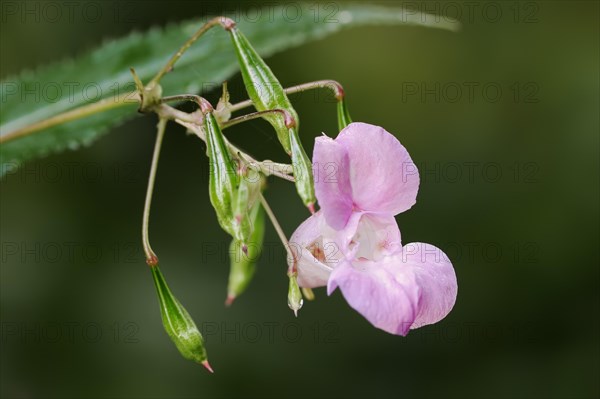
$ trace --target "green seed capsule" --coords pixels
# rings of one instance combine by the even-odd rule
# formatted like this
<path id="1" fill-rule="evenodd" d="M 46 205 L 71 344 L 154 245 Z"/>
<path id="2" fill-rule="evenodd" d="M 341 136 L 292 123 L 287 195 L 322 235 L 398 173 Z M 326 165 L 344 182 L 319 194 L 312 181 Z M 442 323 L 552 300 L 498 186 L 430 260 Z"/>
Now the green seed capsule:
<path id="1" fill-rule="evenodd" d="M 227 148 L 221 131 L 216 120 L 211 112 L 205 114 L 204 119 L 204 126 L 206 134 L 207 152 L 209 159 L 210 168 L 209 175 L 209 194 L 211 202 L 216 212 L 217 218 L 222 228 L 232 236 L 236 237 L 236 227 L 237 223 L 233 212 L 233 208 L 238 184 L 238 176 L 235 165 Z"/>
<path id="2" fill-rule="evenodd" d="M 292 106 L 280 83 L 268 66 L 251 45 L 246 38 L 236 27 L 230 29 L 232 41 L 237 54 L 244 83 L 249 96 L 258 111 L 264 111 L 276 109 L 282 109 L 289 112 L 298 125 L 298 117 L 296 112 Z M 284 149 L 289 154 L 291 154 L 290 141 L 288 130 L 282 115 L 274 114 L 263 117 L 269 121 L 276 131 L 278 138 Z"/>
<path id="3" fill-rule="evenodd" d="M 235 191 L 235 195 L 233 203 L 233 212 L 235 220 L 234 230 L 234 238 L 240 242 L 245 249 L 246 245 L 251 237 L 253 226 L 252 218 L 250 213 L 259 196 L 263 182 L 263 178 L 260 172 L 248 166 L 243 166 L 239 171 L 238 179 L 239 183 Z"/>
<path id="4" fill-rule="evenodd" d="M 246 177 L 242 175 L 239 180 L 239 184 L 235 192 L 234 200 L 232 205 L 234 218 L 233 235 L 236 240 L 244 247 L 249 239 L 252 228 L 252 225 L 248 213 L 248 207 L 250 192 L 250 187 L 251 183 L 247 181 Z"/>
<path id="5" fill-rule="evenodd" d="M 256 269 L 256 264 L 261 253 L 265 227 L 265 218 L 263 209 L 260 202 L 256 202 L 250 212 L 250 219 L 252 223 L 252 232 L 247 244 L 247 254 L 243 250 L 243 244 L 239 241 L 233 240 L 230 246 L 230 257 L 231 265 L 228 284 L 226 305 L 230 305 L 234 299 L 243 293 L 252 279 Z"/>
<path id="6" fill-rule="evenodd" d="M 243 34 L 236 27 L 231 27 L 229 31 L 237 54 L 244 83 L 249 96 L 258 111 L 265 111 L 279 109 L 287 111 L 295 121 L 295 126 L 292 128 L 286 124 L 284 116 L 279 114 L 269 114 L 264 117 L 276 130 L 278 138 L 284 149 L 292 158 L 297 191 L 304 204 L 312 211 L 314 207 L 315 199 L 311 164 L 298 138 L 299 119 L 282 86 L 268 66 L 251 45 Z"/>
<path id="7" fill-rule="evenodd" d="M 310 209 L 311 213 L 314 213 L 314 205 L 316 201 L 314 190 L 314 180 L 312 170 L 312 164 L 304 150 L 299 139 L 297 131 L 293 129 L 289 129 L 290 141 L 292 153 L 292 162 L 294 173 L 296 189 L 300 197 L 306 206 Z"/>
<path id="8" fill-rule="evenodd" d="M 338 127 L 340 131 L 342 130 L 351 123 L 352 123 L 347 107 L 345 100 L 343 98 L 337 102 L 337 107 Z"/>
<path id="9" fill-rule="evenodd" d="M 166 332 L 175 344 L 181 354 L 184 358 L 203 364 L 209 371 L 213 372 L 208 362 L 202 336 L 196 325 L 190 315 L 177 299 L 172 294 L 158 266 L 151 267 L 151 269 L 160 305 L 162 321 Z"/>
<path id="10" fill-rule="evenodd" d="M 303 303 L 303 299 L 301 291 L 297 282 L 297 273 L 291 273 L 287 276 L 289 277 L 288 300 L 288 304 L 289 308 L 293 310 L 296 317 L 298 310 L 302 307 Z"/>

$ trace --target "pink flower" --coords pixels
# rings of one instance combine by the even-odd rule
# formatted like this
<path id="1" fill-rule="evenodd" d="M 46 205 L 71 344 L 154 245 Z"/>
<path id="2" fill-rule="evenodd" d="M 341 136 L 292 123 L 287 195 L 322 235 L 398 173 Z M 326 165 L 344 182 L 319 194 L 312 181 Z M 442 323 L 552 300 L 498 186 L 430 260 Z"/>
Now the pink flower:
<path id="1" fill-rule="evenodd" d="M 298 283 L 304 287 L 326 286 L 329 296 L 338 286 L 349 304 L 375 326 L 393 334 L 406 335 L 409 330 L 439 321 L 447 315 L 455 303 L 457 288 L 456 277 L 451 263 L 442 251 L 429 244 L 413 243 L 402 246 L 400 232 L 393 216 L 410 208 L 415 202 L 419 184 L 418 172 L 407 151 L 395 137 L 380 127 L 362 123 L 352 123 L 342 130 L 335 140 L 325 136 L 316 139 L 313 158 L 316 196 L 322 209 L 299 226 L 290 239 L 290 244 L 295 255 L 294 264 L 298 271 Z"/>

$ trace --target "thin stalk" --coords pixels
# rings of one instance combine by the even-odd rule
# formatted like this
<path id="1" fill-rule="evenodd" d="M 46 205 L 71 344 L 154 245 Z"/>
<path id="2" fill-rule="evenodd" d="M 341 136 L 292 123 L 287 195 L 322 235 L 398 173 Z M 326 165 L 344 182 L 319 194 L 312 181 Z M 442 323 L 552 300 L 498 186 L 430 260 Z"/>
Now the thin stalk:
<path id="1" fill-rule="evenodd" d="M 268 203 L 264 197 L 262 193 L 259 193 L 261 204 L 265 210 L 282 243 L 284 245 L 288 257 L 293 260 L 292 272 L 295 272 L 295 257 L 292 253 L 289 242 L 286 237 L 284 232 L 274 214 Z"/>
<path id="2" fill-rule="evenodd" d="M 190 101 L 196 103 L 203 112 L 209 112 L 213 110 L 212 104 L 202 97 L 198 95 L 190 94 L 183 94 L 181 95 L 177 95 L 164 97 L 160 99 L 160 103 L 163 103 L 177 101 Z"/>
<path id="3" fill-rule="evenodd" d="M 248 165 L 258 165 L 263 173 L 268 176 L 270 175 L 278 177 L 291 182 L 295 182 L 294 177 L 268 166 L 264 163 L 257 160 L 245 153 L 225 139 L 225 142 L 231 154 L 239 158 Z M 206 142 L 206 138 L 202 128 L 195 123 L 188 120 L 177 118 L 173 120 L 180 125 L 185 127 L 193 132 L 201 139 Z M 290 166 L 288 169 L 292 169 Z"/>
<path id="4" fill-rule="evenodd" d="M 310 82 L 287 88 L 283 89 L 286 94 L 293 94 L 310 90 L 324 88 L 330 89 L 333 93 L 336 99 L 340 102 L 344 97 L 344 91 L 342 85 L 336 81 L 332 80 L 322 80 L 318 81 Z M 253 104 L 251 100 L 247 100 L 234 104 L 230 107 L 230 111 L 235 112 L 249 107 Z"/>
<path id="5" fill-rule="evenodd" d="M 245 122 L 252 120 L 261 118 L 266 115 L 270 114 L 277 113 L 283 114 L 285 122 L 286 128 L 291 128 L 295 126 L 296 122 L 292 116 L 288 111 L 281 109 L 271 109 L 273 110 L 268 110 L 256 112 L 248 114 L 235 118 L 223 123 L 221 126 L 223 129 Z"/>
<path id="6" fill-rule="evenodd" d="M 151 166 L 145 201 L 143 216 L 142 235 L 143 246 L 146 257 L 146 261 L 149 266 L 153 267 L 158 264 L 158 259 L 151 247 L 149 240 L 149 220 L 152 197 L 161 147 L 167 122 L 166 119 L 161 118 L 158 123 L 157 128 L 157 133 Z"/>
<path id="7" fill-rule="evenodd" d="M 224 29 L 229 30 L 235 25 L 234 21 L 226 17 L 216 17 L 210 20 L 201 27 L 193 36 L 189 38 L 175 54 L 171 58 L 165 65 L 155 76 L 150 82 L 149 85 L 156 85 L 164 75 L 172 70 L 175 64 L 191 46 L 198 39 L 211 28 L 217 25 L 221 25 Z"/>
<path id="8" fill-rule="evenodd" d="M 174 121 L 179 120 L 184 121 L 190 123 L 197 123 L 203 120 L 198 120 L 198 116 L 181 111 L 175 108 L 169 106 L 165 104 L 159 104 L 153 109 L 160 118 Z"/>
<path id="9" fill-rule="evenodd" d="M 83 118 L 94 114 L 127 105 L 131 104 L 133 99 L 138 104 L 141 100 L 137 92 L 130 92 L 119 96 L 114 99 L 104 99 L 92 104 L 87 105 L 56 115 L 52 117 L 20 128 L 6 134 L 0 135 L 0 144 L 58 125 Z M 291 87 L 284 89 L 286 94 L 293 94 L 309 90 L 321 88 L 327 88 L 331 89 L 338 100 L 344 97 L 343 87 L 338 82 L 331 80 L 321 80 L 307 83 Z M 252 106 L 252 100 L 246 100 L 231 106 L 230 110 L 233 112 Z M 165 97 L 161 102 L 165 102 L 165 99 L 174 100 L 184 100 L 189 98 L 176 98 L 180 96 Z M 208 22 L 217 20 L 209 28 L 216 25 L 220 16 Z M 158 74 L 154 79 L 162 77 L 167 71 Z M 175 118 L 172 112 L 168 114 L 169 119 Z M 175 61 L 170 61 L 176 62 L 181 56 L 180 54 Z M 197 40 L 198 36 L 190 44 Z"/>
<path id="10" fill-rule="evenodd" d="M 116 98 L 104 99 L 92 104 L 87 105 L 62 113 L 41 121 L 20 128 L 6 134 L 0 135 L 0 144 L 58 125 L 83 118 L 94 114 L 127 105 L 132 104 L 134 99 L 137 104 L 140 100 L 136 92 L 130 92 L 119 96 Z"/>

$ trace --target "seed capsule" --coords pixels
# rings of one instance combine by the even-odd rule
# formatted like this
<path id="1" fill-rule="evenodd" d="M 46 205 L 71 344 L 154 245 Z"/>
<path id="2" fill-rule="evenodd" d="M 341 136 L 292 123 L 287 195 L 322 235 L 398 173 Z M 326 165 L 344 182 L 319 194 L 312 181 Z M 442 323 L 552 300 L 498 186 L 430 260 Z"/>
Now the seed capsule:
<path id="1" fill-rule="evenodd" d="M 316 201 L 314 190 L 314 180 L 312 170 L 312 164 L 302 146 L 298 136 L 297 130 L 290 129 L 290 142 L 292 153 L 292 163 L 294 174 L 296 189 L 300 197 L 312 213 L 314 213 L 314 205 Z"/>
<path id="2" fill-rule="evenodd" d="M 303 303 L 303 299 L 301 291 L 297 282 L 297 273 L 294 272 L 289 274 L 288 303 L 289 308 L 293 310 L 296 317 L 298 310 L 302 307 Z"/>
<path id="3" fill-rule="evenodd" d="M 201 364 L 212 372 L 212 369 L 208 362 L 202 336 L 196 325 L 190 315 L 177 299 L 172 294 L 158 266 L 153 266 L 151 269 L 159 301 L 163 325 L 167 333 L 183 357 Z"/>
<path id="4" fill-rule="evenodd" d="M 230 29 L 231 38 L 237 54 L 244 83 L 249 96 L 258 111 L 263 111 L 277 109 L 283 109 L 289 112 L 298 124 L 298 116 L 291 104 L 281 85 L 269 67 L 253 48 L 246 38 L 235 26 Z M 287 128 L 283 116 L 275 114 L 273 115 L 266 115 L 265 119 L 269 121 L 276 131 L 280 142 L 288 154 L 291 154 L 290 145 L 290 141 Z"/>
<path id="5" fill-rule="evenodd" d="M 244 165 L 238 170 L 238 186 L 236 187 L 234 199 L 232 206 L 235 220 L 234 231 L 234 238 L 239 241 L 245 254 L 247 245 L 252 233 L 253 223 L 250 213 L 257 200 L 264 182 L 261 173 L 250 166 Z"/>
<path id="6" fill-rule="evenodd" d="M 234 237 L 238 229 L 233 209 L 238 183 L 238 176 L 235 165 L 230 154 L 221 131 L 216 120 L 211 112 L 204 114 L 204 128 L 206 133 L 207 153 L 209 160 L 210 167 L 209 176 L 209 196 L 216 213 L 219 223 L 224 230 Z"/>
<path id="7" fill-rule="evenodd" d="M 265 217 L 263 209 L 260 202 L 256 202 L 250 212 L 249 216 L 252 223 L 252 232 L 247 243 L 247 251 L 244 252 L 242 243 L 237 240 L 233 240 L 230 246 L 230 260 L 231 264 L 227 292 L 227 297 L 226 304 L 230 306 L 234 299 L 243 293 L 252 279 L 256 269 L 256 264 L 261 253 L 265 227 Z"/>
<path id="8" fill-rule="evenodd" d="M 348 111 L 346 103 L 344 98 L 343 98 L 337 101 L 337 107 L 338 128 L 340 131 L 342 130 L 352 122 L 351 118 Z"/>
<path id="9" fill-rule="evenodd" d="M 291 115 L 295 122 L 293 127 L 286 123 L 284 116 L 277 114 L 270 114 L 263 116 L 274 128 L 280 142 L 284 149 L 292 158 L 297 192 L 304 203 L 310 209 L 314 207 L 315 199 L 311 164 L 298 138 L 299 119 L 282 86 L 268 66 L 251 45 L 246 38 L 235 26 L 230 26 L 229 30 L 239 61 L 242 77 L 249 96 L 258 111 L 265 111 L 279 109 L 285 110 Z"/>

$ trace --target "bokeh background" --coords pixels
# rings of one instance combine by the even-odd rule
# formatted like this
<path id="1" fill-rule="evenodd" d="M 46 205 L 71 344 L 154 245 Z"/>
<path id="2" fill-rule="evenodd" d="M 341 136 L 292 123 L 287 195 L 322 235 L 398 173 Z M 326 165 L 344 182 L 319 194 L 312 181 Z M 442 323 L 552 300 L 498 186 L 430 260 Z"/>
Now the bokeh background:
<path id="1" fill-rule="evenodd" d="M 150 273 L 144 263 L 140 242 L 141 216 L 154 137 L 154 118 L 143 116 L 114 130 L 87 149 L 50 156 L 33 162 L 0 183 L 2 239 L 0 389 L 2 397 L 152 398 L 301 397 L 511 397 L 570 398 L 599 397 L 599 133 L 599 3 L 594 1 L 539 1 L 531 2 L 410 2 L 431 12 L 458 17 L 464 24 L 460 33 L 412 27 L 367 27 L 349 30 L 267 59 L 284 86 L 325 78 L 343 82 L 353 119 L 383 126 L 402 141 L 421 170 L 422 182 L 416 206 L 397 217 L 405 242 L 426 241 L 444 249 L 452 260 L 460 283 L 456 308 L 439 324 L 412 331 L 405 339 L 376 330 L 347 305 L 338 291 L 328 298 L 323 289 L 316 290 L 317 300 L 306 304 L 297 320 L 286 306 L 287 281 L 285 255 L 271 226 L 257 275 L 246 293 L 229 310 L 223 306 L 228 272 L 228 237 L 219 229 L 207 197 L 207 164 L 203 144 L 174 125 L 169 128 L 161 156 L 151 222 L 151 237 L 169 284 L 205 333 L 214 375 L 181 358 L 163 331 Z M 126 10 L 126 18 L 103 18 L 93 25 L 80 18 L 54 23 L 43 20 L 4 18 L 0 29 L 1 77 L 80 53 L 112 37 L 226 9 L 244 9 L 258 4 L 249 2 L 101 2 L 107 10 Z M 293 98 L 302 121 L 302 139 L 309 152 L 317 134 L 336 135 L 335 107 L 324 93 Z M 259 158 L 285 160 L 268 125 L 260 121 L 232 129 L 227 135 Z M 307 215 L 291 184 L 273 179 L 266 194 L 288 236 Z M 240 88 L 241 78 L 235 75 L 229 85 Z M 217 91 L 206 94 L 216 100 Z"/>

